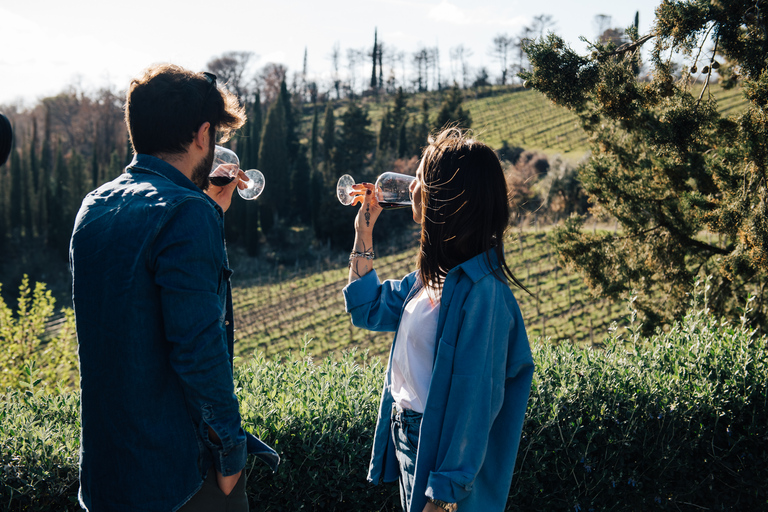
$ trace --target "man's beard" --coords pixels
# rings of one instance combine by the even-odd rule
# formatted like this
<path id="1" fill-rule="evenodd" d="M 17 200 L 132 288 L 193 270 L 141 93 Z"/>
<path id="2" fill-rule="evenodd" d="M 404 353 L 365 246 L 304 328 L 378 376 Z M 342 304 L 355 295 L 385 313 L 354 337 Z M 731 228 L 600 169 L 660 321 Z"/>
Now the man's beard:
<path id="1" fill-rule="evenodd" d="M 209 176 L 213 164 L 215 145 L 215 141 L 212 136 L 208 154 L 203 158 L 193 170 L 192 175 L 192 182 L 204 191 L 208 189 L 209 185 Z"/>

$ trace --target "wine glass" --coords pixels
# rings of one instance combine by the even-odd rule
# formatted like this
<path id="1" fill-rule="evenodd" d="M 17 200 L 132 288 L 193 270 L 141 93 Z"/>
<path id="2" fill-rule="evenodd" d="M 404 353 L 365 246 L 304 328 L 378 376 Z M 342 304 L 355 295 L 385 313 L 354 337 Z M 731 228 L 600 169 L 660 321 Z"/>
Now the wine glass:
<path id="1" fill-rule="evenodd" d="M 385 172 L 378 177 L 375 184 L 376 198 L 380 206 L 385 209 L 409 208 L 412 203 L 412 198 L 410 192 L 411 183 L 417 178 L 411 176 L 393 172 Z M 355 180 L 350 175 L 346 174 L 339 178 L 337 185 L 337 196 L 340 202 L 346 206 L 351 205 L 356 197 L 363 194 L 363 191 L 354 191 Z"/>
<path id="2" fill-rule="evenodd" d="M 237 177 L 239 169 L 239 159 L 234 152 L 219 145 L 215 146 L 213 163 L 209 179 L 210 183 L 216 186 L 225 186 L 230 183 Z M 255 199 L 262 193 L 265 186 L 265 179 L 262 173 L 255 169 L 244 171 L 249 181 L 242 181 L 247 187 L 243 189 L 237 188 L 238 194 L 243 198 L 247 200 L 251 200 Z"/>

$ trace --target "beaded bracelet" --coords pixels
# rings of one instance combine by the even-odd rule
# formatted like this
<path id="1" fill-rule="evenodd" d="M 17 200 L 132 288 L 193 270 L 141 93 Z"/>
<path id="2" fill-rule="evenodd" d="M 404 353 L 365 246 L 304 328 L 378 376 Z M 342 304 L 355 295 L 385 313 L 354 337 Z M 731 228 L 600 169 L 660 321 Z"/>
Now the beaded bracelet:
<path id="1" fill-rule="evenodd" d="M 356 251 L 352 251 L 350 254 L 349 260 L 350 264 L 354 258 L 362 257 L 371 260 L 375 258 L 374 252 L 372 248 L 371 250 L 363 252 Z"/>

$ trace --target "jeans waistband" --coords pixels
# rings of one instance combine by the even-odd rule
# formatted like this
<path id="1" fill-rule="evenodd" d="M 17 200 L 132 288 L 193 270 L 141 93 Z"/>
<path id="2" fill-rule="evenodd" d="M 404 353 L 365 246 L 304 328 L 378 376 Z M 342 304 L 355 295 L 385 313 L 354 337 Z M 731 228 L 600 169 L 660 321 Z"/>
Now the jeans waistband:
<path id="1" fill-rule="evenodd" d="M 417 423 L 421 421 L 423 414 L 409 409 L 403 408 L 397 404 L 398 403 L 393 402 L 392 407 L 392 411 L 391 415 L 392 419 L 397 421 L 411 423 Z"/>

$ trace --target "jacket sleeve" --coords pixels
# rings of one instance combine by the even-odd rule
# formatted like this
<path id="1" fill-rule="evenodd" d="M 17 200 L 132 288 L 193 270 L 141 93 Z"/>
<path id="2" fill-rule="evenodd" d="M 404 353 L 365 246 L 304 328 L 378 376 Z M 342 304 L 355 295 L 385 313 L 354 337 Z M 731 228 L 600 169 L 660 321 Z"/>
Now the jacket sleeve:
<path id="1" fill-rule="evenodd" d="M 178 378 L 183 390 L 188 410 L 198 430 L 199 435 L 212 454 L 216 470 L 227 476 L 235 474 L 245 466 L 247 456 L 245 433 L 242 429 L 238 401 L 234 392 L 234 384 L 225 329 L 226 289 L 225 255 L 220 221 L 214 208 L 202 198 L 187 200 L 169 211 L 169 217 L 155 240 L 151 264 L 154 268 L 156 284 L 160 292 L 165 335 L 169 343 L 170 363 Z M 220 439 L 220 443 L 214 443 L 208 436 L 209 425 Z"/>
<path id="2" fill-rule="evenodd" d="M 491 429 L 505 402 L 514 404 L 518 410 L 514 416 L 516 425 L 504 425 L 505 435 L 519 434 L 527 403 L 533 366 L 526 334 L 516 304 L 511 308 L 508 299 L 515 300 L 505 285 L 491 275 L 474 285 L 461 309 L 461 320 L 455 342 L 454 363 L 437 452 L 435 468 L 428 477 L 426 495 L 432 498 L 454 503 L 467 497 L 486 457 Z M 515 393 L 520 397 L 505 397 L 505 387 Z M 444 335 L 440 343 L 454 343 Z M 509 387 L 508 379 L 519 379 Z"/>
<path id="3" fill-rule="evenodd" d="M 395 331 L 398 325 L 403 305 L 406 300 L 411 289 L 416 281 L 416 272 L 412 273 L 401 280 L 387 280 L 383 283 L 380 282 L 375 269 L 347 285 L 343 290 L 346 311 L 351 314 L 353 324 L 358 327 L 374 331 Z"/>

